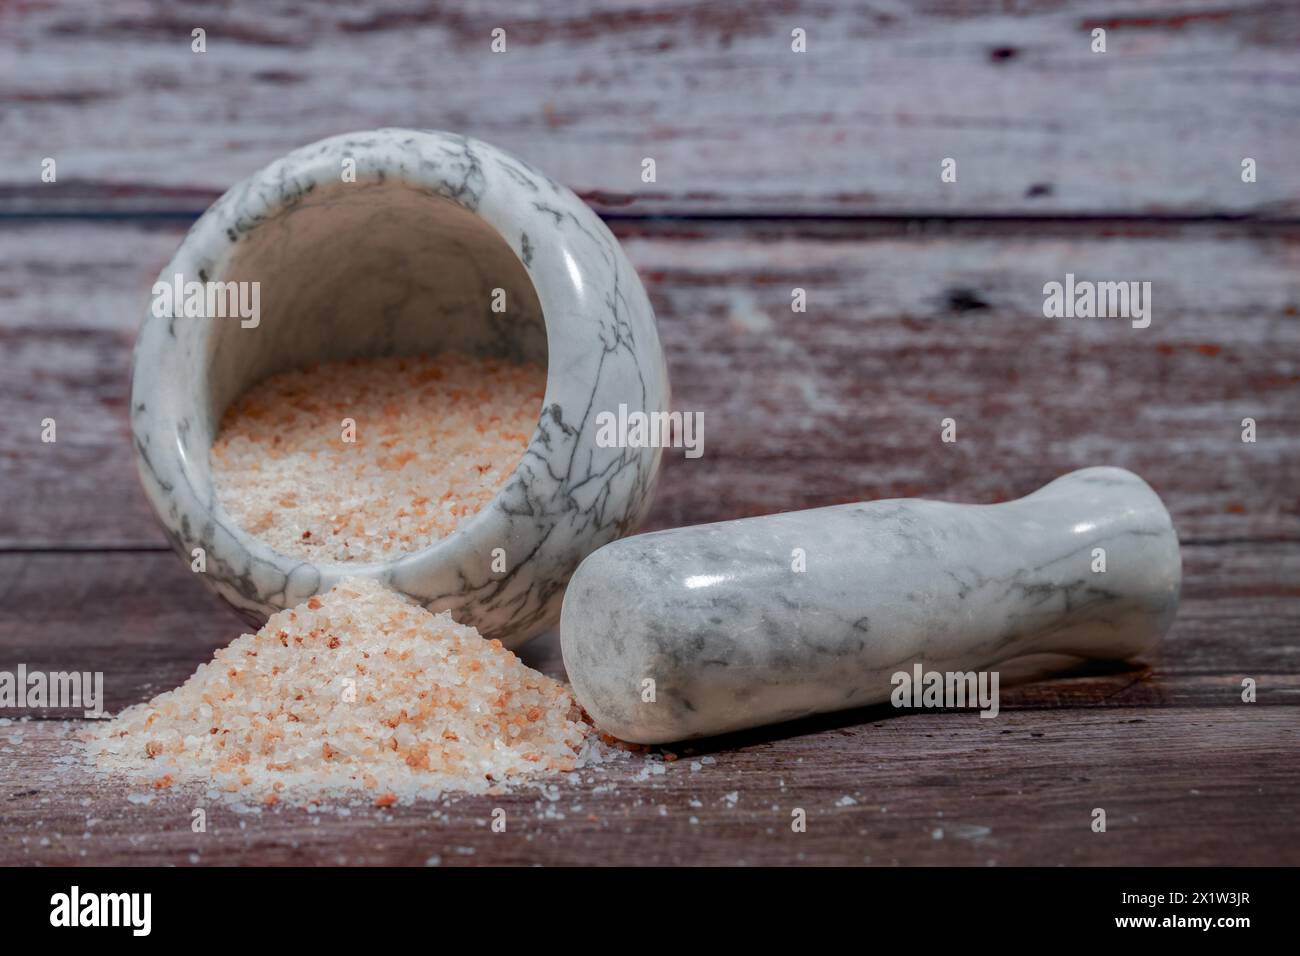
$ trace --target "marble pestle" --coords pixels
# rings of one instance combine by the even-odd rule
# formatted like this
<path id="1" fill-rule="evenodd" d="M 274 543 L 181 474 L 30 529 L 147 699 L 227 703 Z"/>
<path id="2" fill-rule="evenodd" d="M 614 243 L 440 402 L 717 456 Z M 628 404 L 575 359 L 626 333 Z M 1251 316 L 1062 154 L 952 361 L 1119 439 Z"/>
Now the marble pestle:
<path id="1" fill-rule="evenodd" d="M 1022 499 L 994 505 L 967 505 L 917 499 L 880 500 L 655 532 L 612 542 L 587 557 L 573 577 L 562 605 L 561 634 L 564 662 L 578 699 L 601 729 L 630 742 L 659 744 L 890 700 L 894 674 L 921 664 L 927 671 L 972 673 L 1026 653 L 1054 652 L 1099 659 L 1122 659 L 1144 654 L 1168 628 L 1177 608 L 1181 575 L 1178 539 L 1161 499 L 1142 479 L 1123 469 L 1098 466 L 1067 474 Z"/>

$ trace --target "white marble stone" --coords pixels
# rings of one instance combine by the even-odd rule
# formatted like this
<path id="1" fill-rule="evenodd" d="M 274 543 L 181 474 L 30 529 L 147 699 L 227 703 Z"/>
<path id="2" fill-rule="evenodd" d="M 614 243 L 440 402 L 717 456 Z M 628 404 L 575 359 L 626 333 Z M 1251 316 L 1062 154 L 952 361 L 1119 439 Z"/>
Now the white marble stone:
<path id="1" fill-rule="evenodd" d="M 561 633 L 564 661 L 578 699 L 601 728 L 627 741 L 658 744 L 890 700 L 892 675 L 921 663 L 926 671 L 979 671 L 1024 653 L 1061 652 L 1089 658 L 1120 659 L 1144 654 L 1169 627 L 1178 604 L 1181 568 L 1177 537 L 1164 504 L 1144 481 L 1121 468 L 1090 468 L 1066 475 L 1021 500 L 983 507 L 913 499 L 882 500 L 656 532 L 613 542 L 586 558 L 574 576 L 563 604 Z M 654 680 L 655 701 L 643 701 L 643 680 Z M 1105 550 L 1105 572 L 1096 572 L 1095 548 Z M 798 548 L 806 555 L 806 571 L 796 572 Z"/>
<path id="2" fill-rule="evenodd" d="M 299 602 L 350 574 L 376 578 L 509 644 L 517 644 L 554 623 L 566 580 L 586 553 L 634 529 L 648 507 L 659 464 L 660 449 L 600 448 L 595 441 L 597 413 L 620 406 L 650 412 L 666 410 L 669 385 L 653 314 L 639 279 L 609 230 L 576 196 L 527 164 L 481 142 L 448 133 L 389 129 L 337 136 L 294 151 L 228 191 L 194 226 L 159 280 L 258 282 L 261 315 L 255 327 L 236 318 L 148 315 L 140 331 L 133 362 L 131 418 L 140 473 L 150 502 L 186 563 L 195 547 L 206 549 L 206 582 L 254 620 Z M 320 360 L 434 352 L 442 348 L 547 362 L 547 386 L 540 420 L 518 469 L 495 500 L 452 535 L 402 559 L 376 564 L 316 564 L 279 554 L 234 524 L 214 498 L 207 457 L 222 412 L 245 388 L 276 371 Z M 508 572 L 493 573 L 490 552 L 505 548 Z M 492 291 L 506 290 L 507 313 L 491 311 Z M 343 181 L 353 160 L 357 181 Z"/>

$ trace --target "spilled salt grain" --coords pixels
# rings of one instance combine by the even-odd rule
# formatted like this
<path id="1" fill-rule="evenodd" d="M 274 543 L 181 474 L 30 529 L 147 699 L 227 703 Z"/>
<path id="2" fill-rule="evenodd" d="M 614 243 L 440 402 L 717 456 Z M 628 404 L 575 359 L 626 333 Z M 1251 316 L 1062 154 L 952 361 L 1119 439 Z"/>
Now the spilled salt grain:
<path id="1" fill-rule="evenodd" d="M 258 633 L 243 635 L 205 664 L 181 687 L 126 710 L 113 720 L 93 725 L 84 735 L 93 764 L 101 771 L 123 775 L 156 791 L 194 783 L 266 805 L 318 802 L 325 797 L 362 794 L 378 808 L 453 791 L 481 792 L 603 761 L 602 745 L 566 686 L 525 666 L 514 654 L 443 614 L 435 615 L 374 582 L 350 578 L 301 606 L 275 614 Z M 544 796 L 559 799 L 553 785 Z M 150 792 L 129 799 L 154 799 Z"/>
<path id="2" fill-rule="evenodd" d="M 539 365 L 446 353 L 431 357 L 352 360 L 281 373 L 256 385 L 228 408 L 209 456 L 218 500 L 237 524 L 282 554 L 325 562 L 375 561 L 418 550 L 447 535 L 488 503 L 513 473 L 537 424 L 545 387 L 545 371 Z"/>

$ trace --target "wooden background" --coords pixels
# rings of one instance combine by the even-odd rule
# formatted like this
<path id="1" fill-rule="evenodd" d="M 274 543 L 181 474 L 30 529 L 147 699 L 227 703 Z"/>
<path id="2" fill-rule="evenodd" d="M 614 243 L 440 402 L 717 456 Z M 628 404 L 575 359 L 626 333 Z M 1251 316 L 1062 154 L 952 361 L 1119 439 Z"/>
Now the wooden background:
<path id="1" fill-rule="evenodd" d="M 995 721 L 969 714 L 860 711 L 698 744 L 660 776 L 636 780 L 637 760 L 602 794 L 565 787 L 554 820 L 527 794 L 315 821 L 295 810 L 246 819 L 214 807 L 206 835 L 189 831 L 191 799 L 131 804 L 129 793 L 60 768 L 74 723 L 52 717 L 0 726 L 0 863 L 841 863 L 845 864 L 1300 863 L 1300 162 L 1300 9 L 1286 2 L 841 2 L 834 0 L 512 3 L 0 2 L 0 667 L 103 670 L 112 710 L 176 685 L 242 626 L 167 549 L 136 483 L 125 420 L 130 349 L 153 280 L 196 215 L 229 185 L 291 148 L 332 133 L 391 124 L 461 130 L 516 152 L 570 185 L 607 217 L 644 279 L 658 314 L 678 407 L 706 413 L 706 456 L 666 461 L 653 528 L 900 494 L 987 503 L 1020 496 L 1073 467 L 1114 463 L 1142 473 L 1167 501 L 1183 543 L 1184 591 L 1180 617 L 1149 668 L 1024 661 Z M 1042 318 L 1042 284 L 1065 275 L 1153 282 L 1153 324 Z M 553 635 L 525 649 L 528 662 L 562 675 Z M 504 835 L 484 825 L 494 805 L 515 821 Z M 940 444 L 939 419 L 958 419 L 959 442 Z M 793 286 L 808 289 L 808 313 L 790 313 Z M 958 159 L 958 183 L 939 182 L 942 158 Z M 657 159 L 658 183 L 639 182 L 643 156 Z M 58 443 L 38 441 L 44 417 L 58 419 Z M 792 28 L 808 31 L 808 54 L 790 53 Z M 508 53 L 488 52 L 495 26 L 507 29 Z M 207 29 L 207 54 L 189 52 L 193 27 Z M 1258 443 L 1241 443 L 1241 418 L 1257 419 Z M 1108 833 L 1089 831 L 1094 806 L 1108 810 Z M 791 808 L 808 811 L 807 833 L 790 832 Z M 45 156 L 57 159 L 58 183 L 39 182 Z M 1093 28 L 1107 29 L 1108 53 L 1089 51 Z M 1242 678 L 1258 681 L 1258 703 L 1241 703 Z M 1258 182 L 1240 181 L 1245 156 L 1258 161 Z"/>

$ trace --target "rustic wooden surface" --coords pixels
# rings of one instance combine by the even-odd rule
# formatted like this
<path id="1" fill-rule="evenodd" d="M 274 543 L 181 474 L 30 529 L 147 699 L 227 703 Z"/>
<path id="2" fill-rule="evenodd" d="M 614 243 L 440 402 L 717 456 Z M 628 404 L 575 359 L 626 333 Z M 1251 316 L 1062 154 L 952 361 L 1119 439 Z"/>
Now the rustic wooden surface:
<path id="1" fill-rule="evenodd" d="M 528 793 L 341 817 L 284 810 L 249 817 L 211 806 L 207 834 L 190 832 L 191 796 L 164 796 L 146 805 L 65 765 L 77 724 L 58 713 L 0 726 L 0 863 L 930 863 L 991 864 L 1300 862 L 1300 169 L 1295 163 L 1300 15 L 1289 4 L 1138 2 L 1105 9 L 1084 2 L 882 4 L 583 3 L 521 16 L 512 5 L 398 2 L 339 6 L 276 4 L 0 4 L 0 462 L 0 667 L 104 670 L 110 709 L 175 686 L 243 626 L 165 547 L 136 483 L 125 421 L 129 352 L 150 283 L 198 212 L 227 185 L 288 148 L 343 129 L 395 124 L 461 129 L 515 150 L 579 190 L 610 219 L 652 294 L 679 407 L 706 413 L 706 457 L 667 459 L 652 528 L 898 494 L 990 502 L 1021 496 L 1068 469 L 1107 462 L 1138 470 L 1167 500 L 1184 546 L 1184 601 L 1172 632 L 1145 665 L 1086 665 L 1039 657 L 1006 668 L 1000 718 L 870 709 L 700 743 L 652 776 L 640 756 L 548 801 Z M 1153 281 L 1153 324 L 1042 318 L 1042 284 L 1065 275 Z M 529 664 L 563 675 L 553 634 L 523 650 Z M 959 158 L 959 184 L 937 182 L 942 157 Z M 486 36 L 506 26 L 511 52 L 494 58 Z M 188 53 L 192 26 L 208 28 L 205 59 Z M 789 30 L 808 29 L 810 54 L 789 54 Z M 57 157 L 59 183 L 39 183 L 41 157 Z M 1092 27 L 1107 28 L 1110 53 L 1087 51 Z M 1259 183 L 1240 183 L 1241 156 L 1259 160 Z M 657 158 L 659 183 L 639 183 L 640 158 Z M 958 444 L 939 443 L 938 421 L 958 419 Z M 59 419 L 59 442 L 38 442 L 43 417 Z M 808 313 L 790 313 L 793 286 L 808 289 Z M 1260 423 L 1256 445 L 1239 441 L 1243 416 Z M 503 835 L 485 825 L 497 805 L 512 822 Z M 1240 702 L 1242 678 L 1259 681 L 1258 703 Z M 1088 828 L 1096 806 L 1108 810 L 1108 833 Z M 808 811 L 807 833 L 790 832 L 793 808 Z"/>
<path id="2" fill-rule="evenodd" d="M 674 0 L 579 0 L 521 5 L 515 0 L 385 0 L 328 4 L 295 0 L 0 4 L 0 106 L 5 140 L 0 199 L 12 211 L 199 210 L 232 183 L 296 145 L 338 132 L 386 125 L 449 128 L 481 137 L 522 155 L 612 212 L 1010 213 L 1296 214 L 1300 207 L 1300 170 L 1294 160 L 1300 80 L 1295 64 L 1300 16 L 1287 0 L 1131 0 L 1109 5 L 1081 0 L 937 0 L 864 4 L 855 0 Z M 51 191 L 36 178 L 43 156 L 58 159 L 61 187 Z M 1242 185 L 1239 164 L 1248 155 L 1259 162 L 1259 182 Z M 958 186 L 939 183 L 939 162 L 958 159 Z M 657 183 L 640 182 L 641 160 L 650 155 L 658 165 Z M 208 53 L 192 54 L 189 33 L 205 28 Z M 507 30 L 507 53 L 490 52 L 491 30 Z M 807 31 L 807 54 L 791 52 L 791 30 Z M 1094 28 L 1107 29 L 1107 53 L 1090 51 Z"/>

